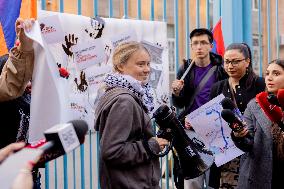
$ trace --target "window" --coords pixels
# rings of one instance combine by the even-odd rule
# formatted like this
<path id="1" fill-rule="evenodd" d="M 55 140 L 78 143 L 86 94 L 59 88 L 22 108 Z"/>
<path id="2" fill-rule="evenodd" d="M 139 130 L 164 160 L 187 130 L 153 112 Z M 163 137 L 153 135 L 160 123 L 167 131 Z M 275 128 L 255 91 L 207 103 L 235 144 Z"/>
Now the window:
<path id="1" fill-rule="evenodd" d="M 259 7 L 258 0 L 252 0 L 252 8 L 254 11 L 258 11 Z"/>
<path id="2" fill-rule="evenodd" d="M 174 75 L 176 70 L 175 67 L 175 39 L 173 38 L 168 38 L 168 47 L 169 53 L 168 51 L 169 61 L 169 71 L 170 73 L 174 73 Z"/>
<path id="3" fill-rule="evenodd" d="M 260 61 L 259 42 L 258 35 L 256 34 L 253 35 L 253 40 L 252 55 L 252 64 L 254 72 L 258 75 L 259 75 L 260 71 Z"/>

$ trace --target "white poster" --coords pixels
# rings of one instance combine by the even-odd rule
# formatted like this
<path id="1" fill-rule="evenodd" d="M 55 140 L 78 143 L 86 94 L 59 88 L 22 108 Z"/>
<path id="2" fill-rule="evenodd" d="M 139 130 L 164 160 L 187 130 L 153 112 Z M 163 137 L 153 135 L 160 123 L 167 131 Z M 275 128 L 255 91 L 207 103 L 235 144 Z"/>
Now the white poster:
<path id="1" fill-rule="evenodd" d="M 94 103 L 97 99 L 98 91 L 106 73 L 112 71 L 112 63 L 111 58 L 114 50 L 114 46 L 123 41 L 135 40 L 144 44 L 152 50 L 151 71 L 150 82 L 153 86 L 154 90 L 152 92 L 155 98 L 155 110 L 162 103 L 169 103 L 169 73 L 166 22 L 123 19 L 105 18 L 98 17 L 94 18 L 70 14 L 45 11 L 39 11 L 38 18 L 46 23 L 53 23 L 54 18 L 57 28 L 62 28 L 63 32 L 53 32 L 52 39 L 44 37 L 40 29 L 40 23 L 36 22 L 35 26 L 29 35 L 34 40 L 35 56 L 35 65 L 32 86 L 31 114 L 30 123 L 29 138 L 30 142 L 43 138 L 43 132 L 54 125 L 76 119 L 82 119 L 88 122 L 90 129 L 94 128 L 94 116 L 95 108 Z"/>
<path id="2" fill-rule="evenodd" d="M 64 35 L 62 27 L 59 20 L 58 15 L 54 15 L 54 16 L 47 17 L 40 19 L 40 18 L 38 19 L 42 36 L 45 40 L 47 44 L 62 42 L 64 41 Z"/>
<path id="3" fill-rule="evenodd" d="M 102 41 L 99 37 L 99 39 L 96 39 L 89 42 L 81 43 L 83 44 L 78 44 L 73 48 L 74 54 L 75 63 L 77 67 L 81 70 L 83 70 L 96 64 L 104 62 L 106 56 L 102 47 L 103 45 Z"/>
<path id="4" fill-rule="evenodd" d="M 222 165 L 243 154 L 244 152 L 237 148 L 234 144 L 232 140 L 230 135 L 231 129 L 225 121 L 221 116 L 222 107 L 220 102 L 225 98 L 223 94 L 221 94 L 188 115 L 187 115 L 186 119 L 192 126 L 197 134 L 203 139 L 209 150 L 211 150 L 214 154 L 215 162 L 218 167 Z"/>

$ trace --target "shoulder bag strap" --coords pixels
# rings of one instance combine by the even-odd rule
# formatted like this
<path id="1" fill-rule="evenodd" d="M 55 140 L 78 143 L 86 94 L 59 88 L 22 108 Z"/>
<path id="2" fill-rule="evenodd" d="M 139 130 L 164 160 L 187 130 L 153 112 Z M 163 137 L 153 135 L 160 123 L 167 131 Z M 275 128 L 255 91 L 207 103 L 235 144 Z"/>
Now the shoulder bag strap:
<path id="1" fill-rule="evenodd" d="M 211 76 L 213 75 L 217 68 L 216 64 L 215 66 L 214 66 L 208 71 L 199 84 L 193 94 L 190 100 L 190 102 L 188 106 L 180 113 L 178 117 L 182 120 L 186 115 L 186 114 L 192 105 L 196 97 L 196 96 L 201 90 L 205 85 Z"/>

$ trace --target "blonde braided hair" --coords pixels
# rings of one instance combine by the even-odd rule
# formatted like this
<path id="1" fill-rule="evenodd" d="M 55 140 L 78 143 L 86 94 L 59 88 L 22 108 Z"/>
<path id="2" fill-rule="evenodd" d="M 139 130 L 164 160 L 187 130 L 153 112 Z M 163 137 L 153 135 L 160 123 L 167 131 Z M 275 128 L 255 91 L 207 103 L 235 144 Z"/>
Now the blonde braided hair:
<path id="1" fill-rule="evenodd" d="M 115 50 L 113 54 L 112 60 L 113 64 L 113 68 L 115 72 L 120 72 L 119 68 L 118 70 L 118 65 L 125 64 L 132 55 L 134 53 L 138 51 L 139 50 L 145 50 L 149 55 L 150 57 L 150 54 L 146 48 L 141 43 L 134 41 L 130 41 L 132 42 L 128 42 L 121 44 L 115 48 Z"/>

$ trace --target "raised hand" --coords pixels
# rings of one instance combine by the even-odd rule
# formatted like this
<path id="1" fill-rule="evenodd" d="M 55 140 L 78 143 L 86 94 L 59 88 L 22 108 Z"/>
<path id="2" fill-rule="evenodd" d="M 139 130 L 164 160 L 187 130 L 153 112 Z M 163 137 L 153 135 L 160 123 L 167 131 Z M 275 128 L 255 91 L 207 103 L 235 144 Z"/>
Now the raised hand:
<path id="1" fill-rule="evenodd" d="M 184 85 L 184 80 L 175 80 L 174 82 L 173 80 L 172 86 L 173 94 L 177 96 L 178 96 L 182 89 L 183 89 Z"/>
<path id="2" fill-rule="evenodd" d="M 22 51 L 29 51 L 33 50 L 33 40 L 29 38 L 25 35 L 24 30 L 27 32 L 29 32 L 31 29 L 35 21 L 34 19 L 27 19 L 25 20 L 21 18 L 18 18 L 15 23 L 15 29 L 17 37 L 18 38 L 20 43 L 18 48 Z"/>

